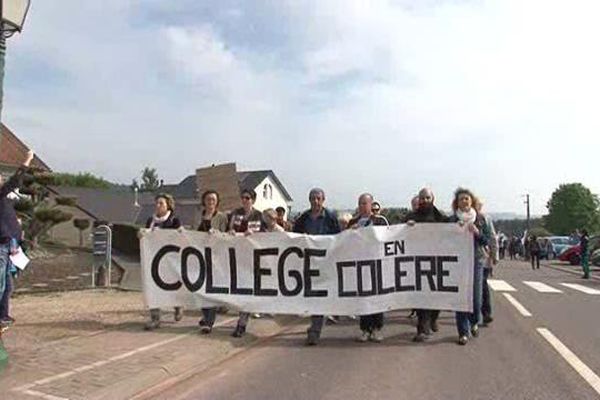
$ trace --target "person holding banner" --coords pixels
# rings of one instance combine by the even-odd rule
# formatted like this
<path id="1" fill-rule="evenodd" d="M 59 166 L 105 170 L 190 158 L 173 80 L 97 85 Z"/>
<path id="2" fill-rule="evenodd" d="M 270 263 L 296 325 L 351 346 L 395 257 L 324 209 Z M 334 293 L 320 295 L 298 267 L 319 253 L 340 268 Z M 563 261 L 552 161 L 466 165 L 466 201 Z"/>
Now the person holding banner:
<path id="1" fill-rule="evenodd" d="M 174 215 L 175 203 L 174 199 L 170 194 L 162 193 L 155 196 L 155 210 L 154 215 L 147 220 L 146 224 L 146 228 L 151 230 L 158 229 L 178 229 L 182 226 L 180 220 Z M 145 326 L 145 330 L 153 330 L 160 327 L 160 309 L 156 308 L 157 309 L 150 309 L 150 319 Z M 181 320 L 183 316 L 183 312 L 181 307 L 174 307 L 175 314 L 174 318 L 176 322 Z"/>
<path id="2" fill-rule="evenodd" d="M 451 220 L 465 226 L 473 235 L 474 240 L 475 252 L 473 283 L 473 312 L 456 312 L 456 321 L 459 338 L 458 343 L 461 345 L 467 345 L 470 335 L 476 338 L 479 334 L 479 325 L 482 320 L 482 301 L 483 279 L 483 268 L 487 258 L 487 246 L 489 246 L 492 239 L 492 235 L 485 217 L 482 213 L 477 212 L 482 208 L 478 199 L 469 189 L 459 188 L 455 193 L 452 207 L 454 214 Z"/>
<path id="3" fill-rule="evenodd" d="M 412 212 L 406 217 L 408 226 L 417 223 L 437 223 L 448 222 L 448 217 L 438 210 L 434 203 L 435 197 L 431 189 L 424 188 L 418 193 L 419 203 L 417 210 Z M 422 342 L 428 339 L 432 331 L 436 332 L 439 330 L 437 322 L 440 311 L 436 310 L 416 309 L 417 319 L 417 333 L 413 340 L 415 342 Z"/>
<path id="4" fill-rule="evenodd" d="M 202 206 L 201 221 L 198 227 L 198 231 L 210 233 L 219 232 L 226 232 L 228 227 L 228 219 L 226 215 L 218 210 L 220 199 L 218 192 L 211 190 L 207 190 L 202 194 L 201 199 Z M 217 311 L 217 307 L 212 307 L 208 308 L 202 308 L 202 318 L 199 322 L 200 330 L 201 334 L 210 334 L 216 319 Z"/>
<path id="5" fill-rule="evenodd" d="M 359 214 L 348 222 L 348 229 L 354 229 L 372 226 L 389 226 L 388 221 L 382 216 L 375 214 L 372 209 L 373 201 L 373 196 L 367 192 L 359 196 L 358 202 Z M 377 314 L 364 315 L 360 316 L 360 328 L 362 333 L 357 341 L 364 342 L 371 341 L 376 342 L 380 342 L 384 340 L 381 331 L 384 325 L 384 313 L 375 313 Z"/>
<path id="6" fill-rule="evenodd" d="M 265 224 L 261 212 L 254 208 L 254 203 L 256 199 L 256 194 L 254 190 L 250 189 L 243 189 L 241 192 L 241 207 L 232 212 L 229 223 L 229 233 L 233 235 L 239 235 L 248 236 L 254 233 L 265 231 Z M 237 324 L 232 334 L 233 337 L 240 338 L 245 334 L 250 314 L 246 312 L 240 312 Z"/>
<path id="7" fill-rule="evenodd" d="M 333 213 L 324 207 L 325 199 L 325 194 L 323 190 L 319 188 L 313 188 L 309 193 L 309 200 L 311 208 L 302 213 L 295 222 L 293 232 L 312 235 L 328 235 L 340 233 L 341 231 L 338 219 Z M 324 323 L 324 316 L 321 315 L 311 316 L 311 324 L 307 331 L 307 345 L 314 346 L 318 343 Z"/>

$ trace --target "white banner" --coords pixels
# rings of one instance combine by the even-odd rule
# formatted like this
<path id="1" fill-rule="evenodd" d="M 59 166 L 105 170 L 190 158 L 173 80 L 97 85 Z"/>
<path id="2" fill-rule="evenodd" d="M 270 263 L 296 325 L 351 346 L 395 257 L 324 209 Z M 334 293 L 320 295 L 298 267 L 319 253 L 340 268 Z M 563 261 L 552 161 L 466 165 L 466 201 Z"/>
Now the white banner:
<path id="1" fill-rule="evenodd" d="M 439 224 L 396 225 L 388 227 L 372 227 L 345 231 L 337 235 L 313 236 L 290 233 L 257 233 L 247 237 L 232 236 L 223 233 L 211 234 L 191 231 L 159 230 L 146 232 L 141 239 L 142 280 L 147 307 L 164 308 L 178 306 L 194 309 L 219 305 L 245 311 L 280 314 L 349 315 L 360 315 L 392 310 L 419 308 L 464 311 L 472 311 L 474 256 L 473 237 L 463 227 L 449 223 Z"/>

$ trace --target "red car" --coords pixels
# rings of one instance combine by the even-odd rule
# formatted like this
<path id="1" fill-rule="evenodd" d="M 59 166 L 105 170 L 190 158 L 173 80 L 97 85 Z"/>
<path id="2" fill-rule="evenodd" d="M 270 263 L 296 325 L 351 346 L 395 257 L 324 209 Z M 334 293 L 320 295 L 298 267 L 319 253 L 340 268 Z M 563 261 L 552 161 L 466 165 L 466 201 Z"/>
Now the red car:
<path id="1" fill-rule="evenodd" d="M 579 265 L 581 262 L 581 247 L 580 245 L 576 245 L 569 248 L 559 255 L 558 260 L 565 262 L 568 262 L 572 265 Z"/>

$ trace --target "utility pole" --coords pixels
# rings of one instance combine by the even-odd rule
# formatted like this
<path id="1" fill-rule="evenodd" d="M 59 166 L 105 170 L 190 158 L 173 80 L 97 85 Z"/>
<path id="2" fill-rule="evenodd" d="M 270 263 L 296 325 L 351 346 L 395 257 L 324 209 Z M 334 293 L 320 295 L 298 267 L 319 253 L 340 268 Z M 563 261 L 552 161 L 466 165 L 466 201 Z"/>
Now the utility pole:
<path id="1" fill-rule="evenodd" d="M 531 228 L 530 223 L 530 195 L 528 194 L 525 195 L 526 199 L 525 202 L 526 206 L 527 220 L 527 228 L 528 232 Z"/>

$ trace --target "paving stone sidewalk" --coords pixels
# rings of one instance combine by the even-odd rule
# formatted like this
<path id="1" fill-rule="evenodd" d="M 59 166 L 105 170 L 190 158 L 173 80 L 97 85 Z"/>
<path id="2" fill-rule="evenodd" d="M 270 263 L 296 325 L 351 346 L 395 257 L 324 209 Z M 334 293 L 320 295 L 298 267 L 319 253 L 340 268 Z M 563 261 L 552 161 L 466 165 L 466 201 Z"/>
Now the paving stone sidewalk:
<path id="1" fill-rule="evenodd" d="M 235 315 L 219 315 L 218 325 L 210 336 L 200 335 L 197 328 L 198 312 L 187 312 L 182 322 L 174 323 L 172 313 L 165 313 L 163 328 L 152 332 L 144 332 L 143 327 L 146 316 L 140 293 L 100 290 L 92 290 L 19 297 L 14 300 L 12 312 L 18 323 L 1 337 L 10 356 L 8 365 L 0 374 L 0 386 L 3 390 L 3 399 L 128 399 L 167 380 L 190 371 L 198 372 L 243 350 L 261 339 L 277 333 L 287 325 L 299 321 L 292 317 L 252 319 L 244 339 L 231 339 L 230 334 L 235 321 Z"/>

